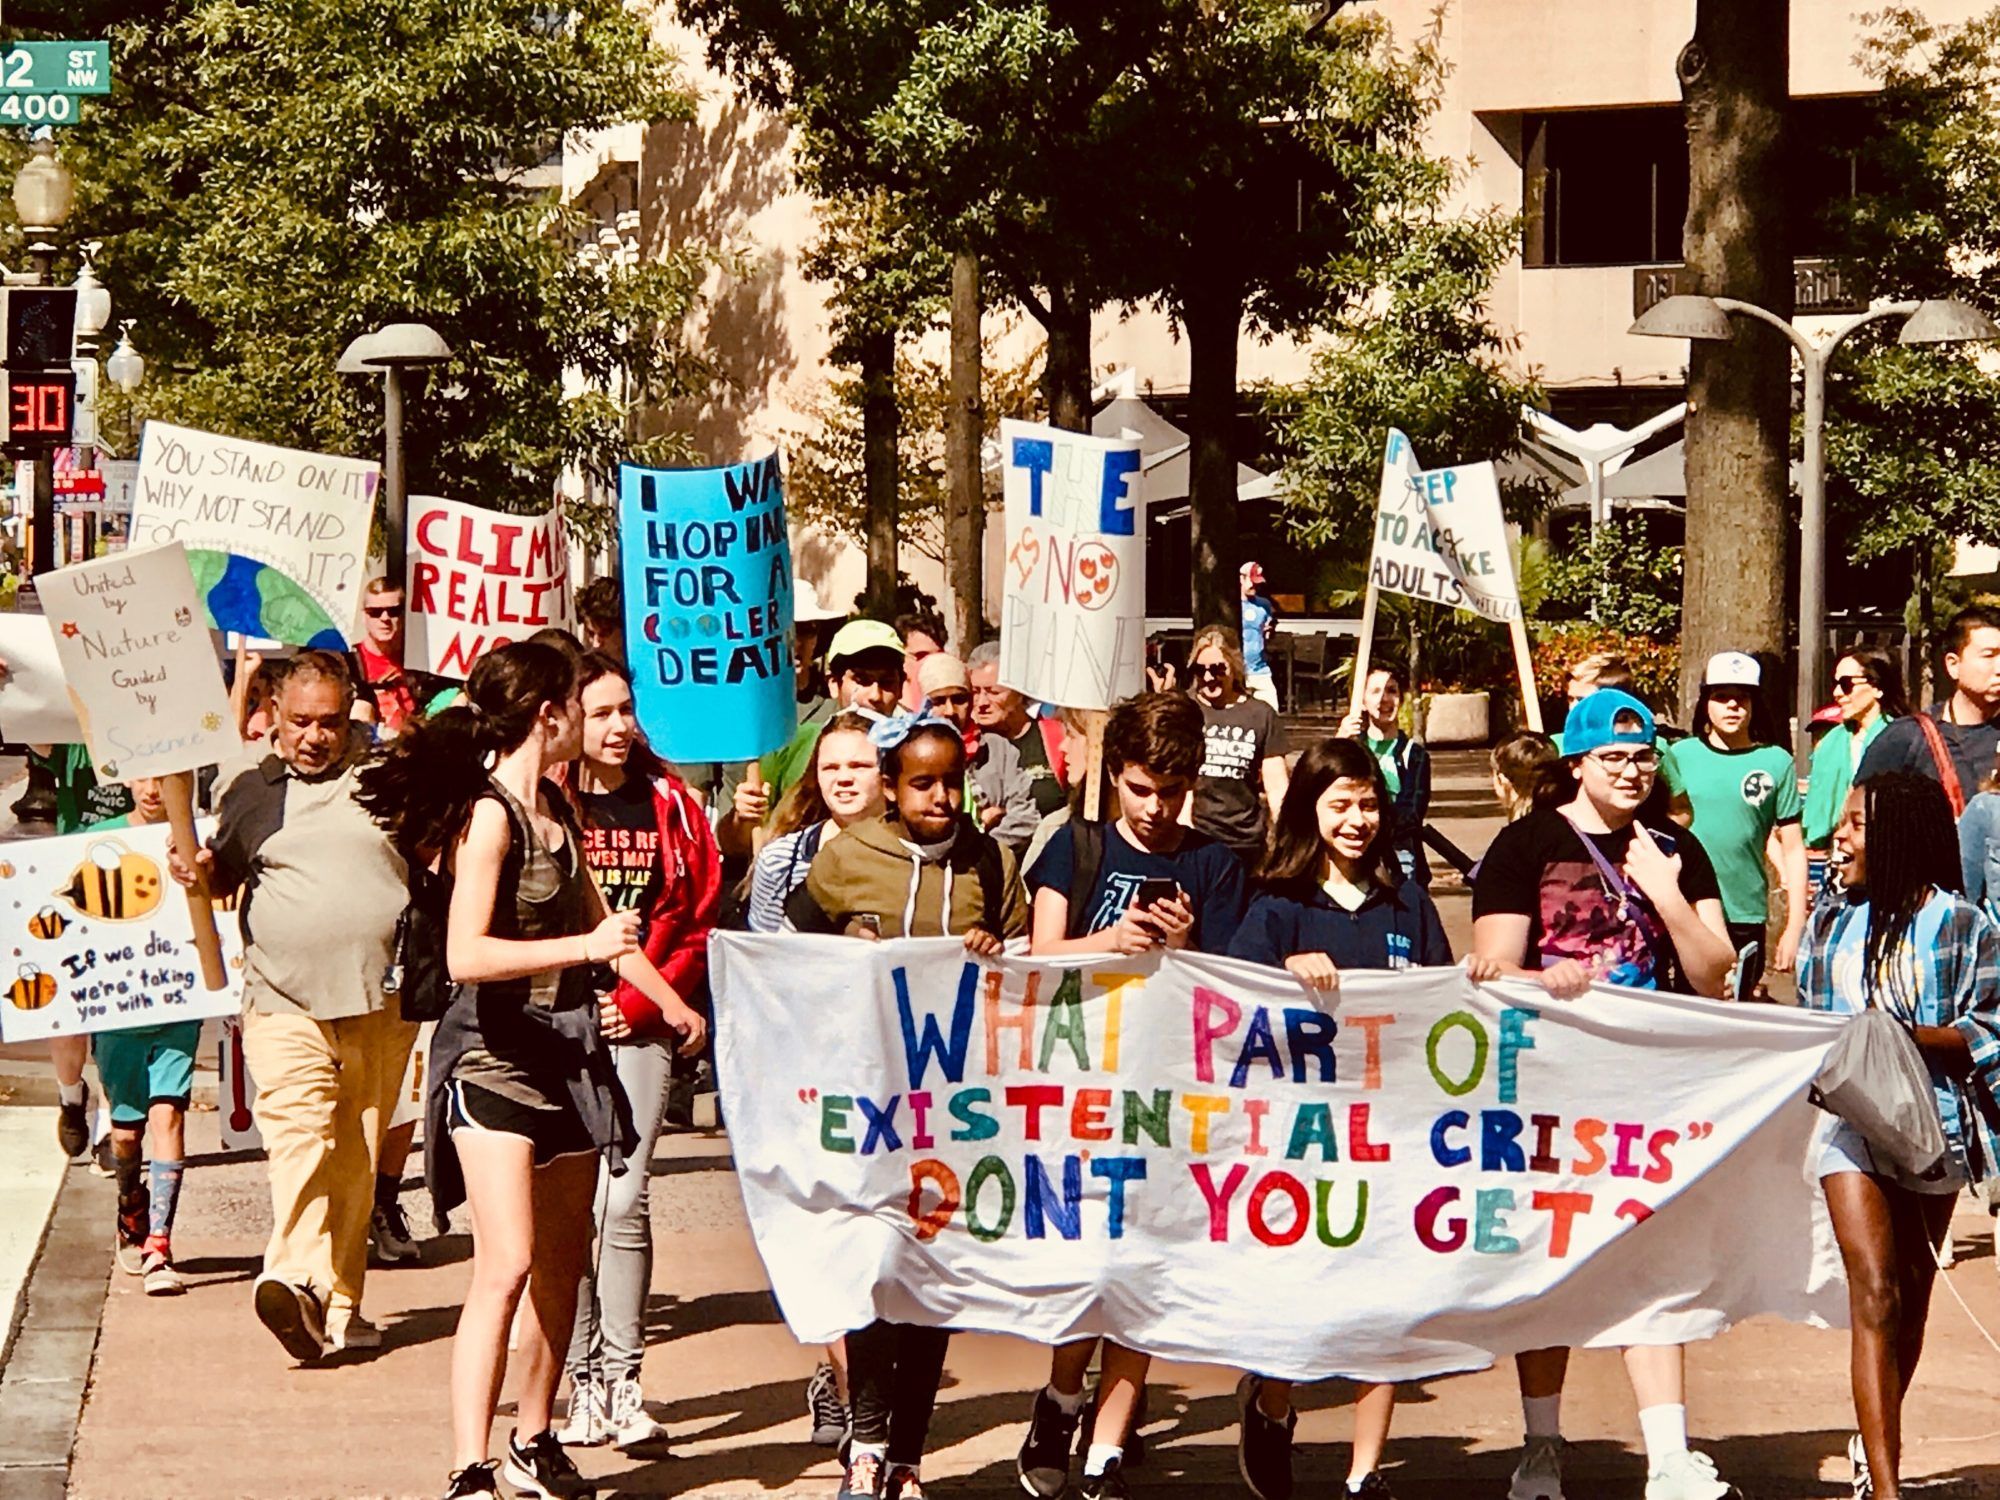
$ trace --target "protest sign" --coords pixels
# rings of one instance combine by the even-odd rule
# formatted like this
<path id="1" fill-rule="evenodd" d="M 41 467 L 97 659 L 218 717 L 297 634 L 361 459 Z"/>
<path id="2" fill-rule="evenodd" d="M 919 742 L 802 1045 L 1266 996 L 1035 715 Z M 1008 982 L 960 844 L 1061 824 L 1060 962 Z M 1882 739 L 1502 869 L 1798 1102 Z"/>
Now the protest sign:
<path id="1" fill-rule="evenodd" d="M 6 676 L 0 679 L 0 736 L 11 743 L 24 745 L 82 743 L 82 730 L 67 690 L 49 621 L 41 614 L 0 614 L 0 660 L 6 664 Z"/>
<path id="2" fill-rule="evenodd" d="M 788 742 L 796 729 L 796 690 L 792 646 L 793 574 L 778 457 L 719 468 L 662 470 L 625 465 L 620 472 L 626 646 L 637 717 L 653 748 L 671 761 L 749 761 Z"/>
<path id="3" fill-rule="evenodd" d="M 205 625 L 184 546 L 175 543 L 77 564 L 41 575 L 37 584 L 59 659 L 98 773 L 109 781 L 161 776 L 223 761 L 241 750 L 219 664 Z"/>
<path id="4" fill-rule="evenodd" d="M 481 654 L 547 627 L 572 628 L 566 531 L 559 512 L 515 516 L 441 498 L 413 496 L 409 502 L 405 663 L 416 669 L 463 679 Z"/>
<path id="5" fill-rule="evenodd" d="M 338 651 L 346 649 L 357 620 L 368 536 L 380 474 L 374 463 L 245 441 L 149 420 L 144 432 L 131 525 L 131 546 L 142 548 L 176 540 L 185 544 L 210 626 Z"/>
<path id="6" fill-rule="evenodd" d="M 883 942 L 718 933 L 710 944 L 722 1096 L 753 1234 L 786 1319 L 801 1341 L 818 1343 L 877 1319 L 1009 1333 L 1050 1345 L 1097 1334 L 1159 1356 L 1241 1367 L 1294 1379 L 1409 1380 L 1477 1367 L 1526 1348 L 1683 1343 L 1760 1312 L 1811 1322 L 1844 1321 L 1847 1299 L 1808 1153 L 1822 1114 L 1804 1099 L 1840 1022 L 1806 1013 L 1599 987 L 1570 1003 L 1527 985 L 1474 986 L 1460 969 L 1344 973 L 1337 996 L 1316 996 L 1286 972 L 1192 954 L 973 962 L 954 939 Z"/>
<path id="7" fill-rule="evenodd" d="M 1039 424 L 1001 421 L 1006 549 L 1001 626 L 1000 682 L 1034 699 L 1071 708 L 1106 709 L 1143 689 L 1145 648 L 1145 542 L 1139 442 L 1101 439 Z"/>
<path id="8" fill-rule="evenodd" d="M 0 854 L 0 1037 L 10 1043 L 46 1037 L 237 1014 L 241 1008 L 241 945 L 232 922 L 223 941 L 228 982 L 221 989 L 204 988 L 189 904 L 172 896 L 166 865 L 168 824 L 113 828 L 99 827 L 63 837 L 9 843 Z"/>

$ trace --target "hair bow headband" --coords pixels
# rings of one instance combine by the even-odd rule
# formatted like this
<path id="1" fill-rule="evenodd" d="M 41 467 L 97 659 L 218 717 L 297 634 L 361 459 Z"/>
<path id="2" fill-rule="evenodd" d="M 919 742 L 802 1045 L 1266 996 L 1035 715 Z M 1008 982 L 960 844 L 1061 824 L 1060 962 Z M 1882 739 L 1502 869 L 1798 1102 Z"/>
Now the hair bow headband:
<path id="1" fill-rule="evenodd" d="M 927 698 L 916 712 L 902 711 L 878 719 L 868 730 L 868 738 L 879 753 L 897 748 L 919 729 L 934 726 L 941 728 L 956 736 L 960 733 L 956 726 L 932 713 Z"/>

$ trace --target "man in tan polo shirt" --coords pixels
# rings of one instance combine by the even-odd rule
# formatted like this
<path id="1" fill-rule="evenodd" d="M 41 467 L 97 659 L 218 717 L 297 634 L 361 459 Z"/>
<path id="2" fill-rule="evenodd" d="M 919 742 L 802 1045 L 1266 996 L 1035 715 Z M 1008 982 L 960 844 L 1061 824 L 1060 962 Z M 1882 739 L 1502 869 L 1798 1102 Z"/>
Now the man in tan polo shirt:
<path id="1" fill-rule="evenodd" d="M 277 693 L 276 753 L 237 774 L 221 797 L 216 832 L 200 856 L 218 897 L 242 891 L 239 919 L 245 936 L 244 1056 L 258 1089 L 254 1110 L 268 1155 L 274 1226 L 254 1293 L 257 1315 L 293 1357 L 310 1362 L 330 1349 L 377 1348 L 381 1333 L 360 1316 L 377 1154 L 416 1032 L 384 989 L 398 919 L 407 902 L 407 868 L 387 837 L 353 798 L 356 777 L 366 758 L 366 739 L 349 718 L 355 692 L 343 657 L 307 650 L 292 661 Z"/>

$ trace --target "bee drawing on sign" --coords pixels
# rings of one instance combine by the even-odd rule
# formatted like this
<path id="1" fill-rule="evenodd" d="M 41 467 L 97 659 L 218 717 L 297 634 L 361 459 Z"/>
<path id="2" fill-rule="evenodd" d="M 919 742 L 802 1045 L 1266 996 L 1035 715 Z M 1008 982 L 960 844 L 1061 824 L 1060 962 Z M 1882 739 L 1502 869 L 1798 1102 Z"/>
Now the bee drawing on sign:
<path id="1" fill-rule="evenodd" d="M 146 856 L 129 851 L 118 840 L 104 840 L 90 846 L 85 860 L 74 870 L 69 885 L 54 892 L 82 915 L 113 921 L 131 921 L 146 917 L 161 904 L 164 880 L 159 866 Z"/>
<path id="2" fill-rule="evenodd" d="M 7 988 L 8 998 L 15 1007 L 22 1010 L 38 1010 L 46 1007 L 58 997 L 58 986 L 54 977 L 45 973 L 36 965 L 25 964 L 19 967 L 17 976 Z"/>
<path id="3" fill-rule="evenodd" d="M 28 933 L 36 939 L 52 940 L 60 937 L 69 925 L 69 921 L 52 905 L 43 907 L 28 923 Z"/>

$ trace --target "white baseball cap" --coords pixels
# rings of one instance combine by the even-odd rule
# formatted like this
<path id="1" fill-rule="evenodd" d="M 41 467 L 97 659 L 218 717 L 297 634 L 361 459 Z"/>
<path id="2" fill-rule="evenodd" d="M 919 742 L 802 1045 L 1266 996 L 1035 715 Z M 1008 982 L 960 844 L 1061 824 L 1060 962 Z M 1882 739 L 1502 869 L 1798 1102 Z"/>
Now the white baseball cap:
<path id="1" fill-rule="evenodd" d="M 831 621 L 844 618 L 844 612 L 830 609 L 823 605 L 816 589 L 809 580 L 795 573 L 793 577 L 794 597 L 794 624 L 802 624 Z"/>
<path id="2" fill-rule="evenodd" d="M 1726 651 L 1711 656 L 1706 665 L 1703 678 L 1703 687 L 1725 686 L 1761 687 L 1762 667 L 1753 657 L 1744 652 Z"/>

